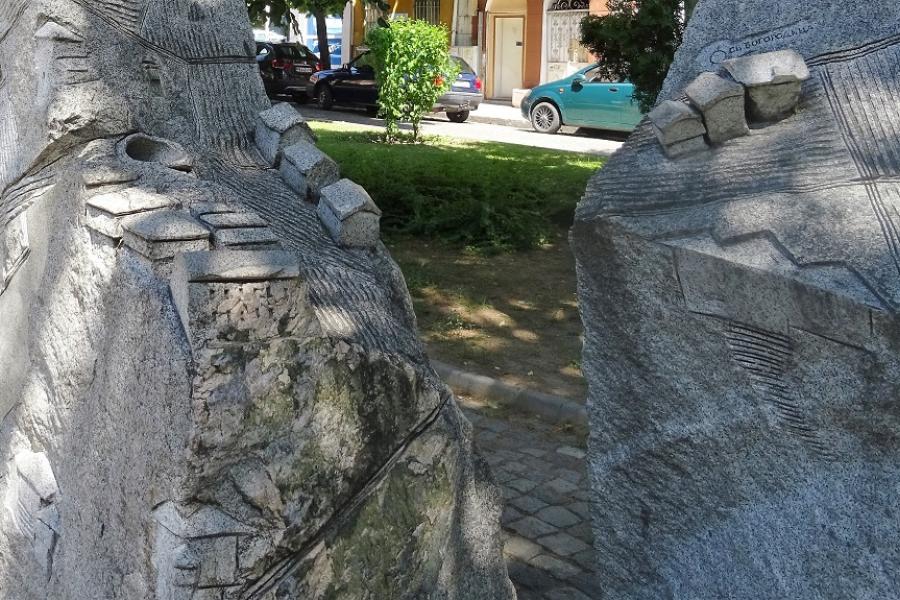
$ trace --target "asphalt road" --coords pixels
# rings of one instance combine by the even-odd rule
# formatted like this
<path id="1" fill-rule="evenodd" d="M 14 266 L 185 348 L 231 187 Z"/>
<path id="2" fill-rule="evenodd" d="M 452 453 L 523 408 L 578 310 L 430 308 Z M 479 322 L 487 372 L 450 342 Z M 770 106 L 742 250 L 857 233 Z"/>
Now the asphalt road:
<path id="1" fill-rule="evenodd" d="M 515 126 L 483 123 L 470 121 L 465 123 L 451 123 L 442 113 L 424 118 L 421 130 L 427 135 L 435 135 L 474 140 L 500 142 L 565 151 L 587 153 L 608 156 L 617 150 L 623 143 L 625 136 L 621 134 L 565 127 L 556 135 L 540 134 L 525 126 Z M 296 105 L 301 113 L 310 121 L 346 122 L 376 129 L 383 127 L 383 121 L 368 116 L 365 112 L 348 109 L 323 110 L 308 104 Z M 409 125 L 402 128 L 409 130 Z"/>

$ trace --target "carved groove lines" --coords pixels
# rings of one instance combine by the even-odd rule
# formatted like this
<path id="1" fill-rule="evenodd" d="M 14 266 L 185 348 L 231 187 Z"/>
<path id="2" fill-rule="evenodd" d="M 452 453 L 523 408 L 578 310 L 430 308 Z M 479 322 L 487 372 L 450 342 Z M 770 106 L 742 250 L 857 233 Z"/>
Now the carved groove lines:
<path id="1" fill-rule="evenodd" d="M 900 155 L 895 147 L 900 135 L 900 107 L 896 100 L 900 95 L 897 85 L 900 50 L 892 47 L 846 63 L 828 65 L 822 70 L 828 89 L 832 107 L 840 124 L 846 131 L 845 140 L 848 136 L 853 139 L 852 152 L 864 178 L 871 180 L 900 174 Z"/>
<path id="2" fill-rule="evenodd" d="M 796 436 L 814 452 L 824 458 L 834 458 L 829 448 L 823 443 L 814 427 L 809 423 L 796 399 L 795 394 L 787 382 L 786 375 L 793 359 L 794 351 L 792 341 L 785 336 L 737 323 L 730 322 L 726 335 L 732 360 L 744 370 L 750 378 L 752 387 L 761 398 L 773 408 L 783 429 Z"/>
<path id="3" fill-rule="evenodd" d="M 820 78 L 826 91 L 830 107 L 839 125 L 842 137 L 860 175 L 866 182 L 866 192 L 896 269 L 900 276 L 900 216 L 895 208 L 887 205 L 875 180 L 900 175 L 900 153 L 895 147 L 900 135 L 900 107 L 896 100 L 900 95 L 900 90 L 897 86 L 900 51 L 895 45 L 870 52 L 851 62 L 827 65 L 820 71 Z"/>
<path id="4" fill-rule="evenodd" d="M 4 227 L 52 188 L 53 184 L 53 176 L 43 176 L 32 178 L 26 178 L 0 195 L 0 228 Z"/>
<path id="5" fill-rule="evenodd" d="M 0 43 L 4 40 L 12 28 L 24 12 L 26 5 L 25 0 L 4 0 L 0 2 Z"/>
<path id="6" fill-rule="evenodd" d="M 126 30 L 137 33 L 141 14 L 141 0 L 94 0 L 94 9 L 104 15 L 110 20 Z"/>

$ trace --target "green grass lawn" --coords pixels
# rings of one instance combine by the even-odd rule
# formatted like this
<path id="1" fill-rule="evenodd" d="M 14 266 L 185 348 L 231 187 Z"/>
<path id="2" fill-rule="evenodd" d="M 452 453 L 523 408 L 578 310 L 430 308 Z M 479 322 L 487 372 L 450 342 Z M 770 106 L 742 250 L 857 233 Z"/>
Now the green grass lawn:
<path id="1" fill-rule="evenodd" d="M 424 144 L 384 144 L 377 141 L 378 133 L 343 124 L 315 122 L 311 124 L 319 139 L 319 147 L 339 163 L 344 175 L 365 187 L 384 213 L 382 226 L 388 237 L 403 234 L 458 243 L 463 246 L 491 251 L 532 249 L 554 240 L 571 222 L 575 205 L 583 193 L 587 180 L 606 160 L 592 155 L 560 152 L 517 145 L 432 137 Z"/>
<path id="2" fill-rule="evenodd" d="M 338 161 L 343 174 L 364 186 L 384 212 L 385 241 L 403 271 L 415 305 L 420 332 L 432 357 L 516 385 L 583 401 L 586 388 L 580 370 L 581 324 L 577 309 L 574 261 L 565 234 L 588 180 L 604 162 L 600 157 L 506 144 L 431 138 L 427 144 L 389 145 L 377 142 L 378 132 L 344 124 L 312 122 L 321 149 Z"/>

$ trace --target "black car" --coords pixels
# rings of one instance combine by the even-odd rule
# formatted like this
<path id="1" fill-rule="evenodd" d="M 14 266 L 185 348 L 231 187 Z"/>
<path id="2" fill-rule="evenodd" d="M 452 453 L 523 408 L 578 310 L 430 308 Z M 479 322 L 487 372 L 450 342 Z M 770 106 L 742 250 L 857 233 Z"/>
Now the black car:
<path id="1" fill-rule="evenodd" d="M 307 95 L 316 100 L 320 107 L 327 110 L 336 105 L 362 107 L 372 112 L 377 111 L 378 91 L 374 69 L 364 61 L 365 53 L 339 69 L 325 70 L 312 75 L 307 86 Z M 450 121 L 463 122 L 468 118 L 470 111 L 476 110 L 483 100 L 482 84 L 481 80 L 464 60 L 454 56 L 450 58 L 458 65 L 460 72 L 451 89 L 438 99 L 433 108 L 433 112 L 446 112 Z"/>
<path id="2" fill-rule="evenodd" d="M 295 43 L 278 43 L 256 42 L 257 55 L 256 59 L 266 92 L 269 96 L 286 95 L 291 95 L 304 100 L 306 96 L 306 88 L 311 75 L 321 70 L 319 59 L 313 52 L 303 45 Z"/>

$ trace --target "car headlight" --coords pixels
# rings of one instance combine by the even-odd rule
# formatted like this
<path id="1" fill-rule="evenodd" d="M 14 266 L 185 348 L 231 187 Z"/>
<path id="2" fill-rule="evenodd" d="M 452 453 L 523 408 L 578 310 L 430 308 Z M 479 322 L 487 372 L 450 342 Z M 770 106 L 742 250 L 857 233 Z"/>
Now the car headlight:
<path id="1" fill-rule="evenodd" d="M 317 73 L 310 75 L 309 80 L 312 84 L 313 83 L 317 82 L 319 78 L 319 74 Z"/>

